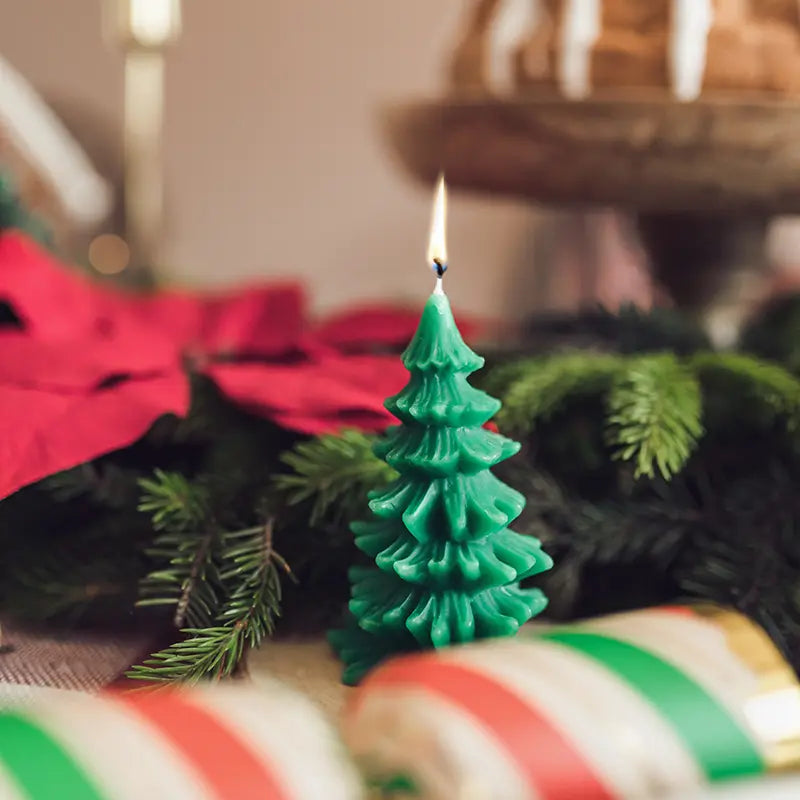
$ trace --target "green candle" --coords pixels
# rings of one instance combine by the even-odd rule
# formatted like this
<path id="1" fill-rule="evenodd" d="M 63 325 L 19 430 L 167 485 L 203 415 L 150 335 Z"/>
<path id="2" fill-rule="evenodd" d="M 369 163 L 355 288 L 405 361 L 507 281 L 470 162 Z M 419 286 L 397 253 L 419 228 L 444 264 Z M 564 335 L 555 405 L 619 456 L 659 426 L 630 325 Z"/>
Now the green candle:
<path id="1" fill-rule="evenodd" d="M 356 544 L 375 564 L 351 569 L 350 626 L 329 636 L 345 665 L 343 681 L 356 684 L 369 668 L 393 653 L 460 643 L 480 638 L 515 635 L 521 625 L 543 610 L 548 600 L 538 588 L 520 589 L 519 581 L 550 568 L 553 562 L 536 539 L 514 533 L 508 527 L 524 508 L 525 498 L 493 475 L 490 468 L 518 452 L 518 443 L 482 427 L 500 409 L 500 402 L 470 385 L 467 378 L 485 362 L 463 342 L 442 287 L 446 263 L 444 244 L 445 185 L 440 180 L 429 257 L 437 275 L 436 288 L 426 304 L 416 333 L 402 357 L 411 377 L 405 388 L 385 405 L 399 420 L 376 446 L 375 453 L 398 471 L 399 476 L 389 487 L 371 495 L 369 504 L 374 518 L 353 524 Z"/>

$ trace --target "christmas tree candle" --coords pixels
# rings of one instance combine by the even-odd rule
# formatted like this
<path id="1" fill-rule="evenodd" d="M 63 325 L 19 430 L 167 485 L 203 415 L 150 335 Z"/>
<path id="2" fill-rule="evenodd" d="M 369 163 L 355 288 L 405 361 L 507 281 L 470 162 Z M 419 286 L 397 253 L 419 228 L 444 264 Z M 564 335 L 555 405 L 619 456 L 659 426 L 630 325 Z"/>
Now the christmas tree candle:
<path id="1" fill-rule="evenodd" d="M 374 664 L 395 653 L 515 634 L 521 625 L 545 608 L 547 600 L 538 588 L 522 589 L 519 581 L 550 568 L 553 564 L 536 539 L 514 533 L 508 527 L 524 508 L 524 497 L 492 475 L 491 468 L 519 451 L 519 444 L 483 427 L 500 407 L 500 402 L 470 385 L 466 378 L 484 363 L 462 340 L 442 286 L 446 265 L 444 225 L 446 203 L 444 182 L 440 180 L 435 207 L 429 259 L 436 274 L 436 288 L 426 304 L 416 333 L 402 357 L 411 377 L 406 387 L 384 405 L 400 420 L 376 446 L 376 454 L 397 470 L 399 477 L 385 489 L 370 496 L 373 519 L 353 524 L 356 546 L 374 561 L 374 565 L 351 569 L 350 627 L 331 633 L 330 640 L 345 664 L 343 681 L 355 684 Z"/>

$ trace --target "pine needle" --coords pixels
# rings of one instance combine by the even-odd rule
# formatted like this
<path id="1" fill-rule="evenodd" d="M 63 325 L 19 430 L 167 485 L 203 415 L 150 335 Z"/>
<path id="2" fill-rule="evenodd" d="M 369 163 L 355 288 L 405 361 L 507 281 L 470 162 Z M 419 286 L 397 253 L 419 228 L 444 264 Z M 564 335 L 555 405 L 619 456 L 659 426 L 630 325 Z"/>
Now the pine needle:
<path id="1" fill-rule="evenodd" d="M 703 432 L 701 420 L 702 406 L 700 386 L 694 375 L 670 353 L 633 358 L 618 375 L 608 396 L 607 438 L 615 449 L 614 458 L 635 463 L 635 477 L 655 477 L 657 470 L 667 481 L 684 466 Z"/>
<path id="2" fill-rule="evenodd" d="M 75 624 L 89 617 L 105 618 L 106 614 L 120 613 L 129 606 L 131 591 L 135 586 L 135 568 L 98 547 L 95 552 L 72 553 L 68 545 L 55 547 L 47 553 L 39 553 L 35 562 L 26 563 L 18 557 L 15 562 L 14 588 L 12 598 L 4 598 L 4 610 L 27 621 L 43 622 L 58 619 L 65 624 Z"/>
<path id="3" fill-rule="evenodd" d="M 58 503 L 68 503 L 74 500 L 90 502 L 102 509 L 125 510 L 135 503 L 138 496 L 136 481 L 139 473 L 135 470 L 123 467 L 108 461 L 88 462 L 55 474 L 43 480 L 40 484 Z"/>
<path id="4" fill-rule="evenodd" d="M 201 488 L 187 480 L 182 474 L 155 469 L 153 479 L 141 479 L 139 483 L 142 493 L 138 509 L 151 515 L 154 527 L 158 530 L 181 529 L 191 528 L 203 520 L 207 514 L 207 493 Z"/>
<path id="5" fill-rule="evenodd" d="M 156 470 L 152 479 L 142 479 L 139 483 L 143 490 L 138 509 L 151 515 L 154 528 L 160 533 L 145 552 L 157 565 L 140 581 L 140 597 L 137 603 L 138 607 L 175 606 L 173 623 L 178 630 L 188 626 L 199 627 L 211 624 L 219 609 L 219 578 L 215 558 L 219 543 L 219 531 L 210 511 L 207 490 L 187 480 L 183 475 Z"/>
<path id="6" fill-rule="evenodd" d="M 687 598 L 736 608 L 762 625 L 796 668 L 800 663 L 800 594 L 796 589 L 800 580 L 800 538 L 797 533 L 800 516 L 796 467 L 789 470 L 777 461 L 759 462 L 755 469 L 745 476 L 725 482 L 714 495 L 707 524 L 700 529 L 676 569 L 676 576 L 681 589 Z"/>
<path id="7" fill-rule="evenodd" d="M 800 381 L 781 366 L 746 355 L 734 353 L 701 353 L 692 358 L 691 365 L 701 380 L 705 394 L 714 398 L 715 402 L 709 404 L 709 425 L 715 422 L 740 426 L 744 423 L 754 423 L 760 426 L 770 426 L 781 420 L 790 433 L 797 433 L 800 429 Z"/>
<path id="8" fill-rule="evenodd" d="M 800 294 L 796 293 L 782 294 L 772 300 L 762 312 L 753 318 L 742 333 L 740 349 L 764 359 L 781 364 L 793 374 L 800 374 Z"/>
<path id="9" fill-rule="evenodd" d="M 598 395 L 603 394 L 610 385 L 623 362 L 621 357 L 603 354 L 583 353 L 572 353 L 543 359 L 534 359 L 523 362 L 516 370 L 511 366 L 500 367 L 512 378 L 508 381 L 506 392 L 501 397 L 503 406 L 496 418 L 501 431 L 510 435 L 524 435 L 533 430 L 537 422 L 546 420 L 562 408 L 570 397 Z"/>
<path id="10" fill-rule="evenodd" d="M 515 359 L 502 363 L 489 369 L 483 374 L 479 375 L 475 382 L 477 386 L 491 395 L 500 398 L 505 396 L 511 386 L 526 375 L 536 371 L 549 359 L 545 357 Z"/>
<path id="11" fill-rule="evenodd" d="M 282 462 L 292 468 L 293 473 L 277 475 L 274 480 L 275 487 L 284 503 L 291 505 L 311 502 L 309 523 L 312 527 L 317 524 L 331 511 L 337 519 L 352 518 L 365 506 L 369 490 L 383 486 L 396 476 L 395 471 L 371 452 L 376 437 L 352 430 L 347 430 L 338 435 L 325 435 L 300 443 L 281 457 Z"/>
<path id="12" fill-rule="evenodd" d="M 291 577 L 291 570 L 283 558 L 275 551 L 273 541 L 273 524 L 271 520 L 263 526 L 222 534 L 223 560 L 219 575 L 228 593 L 218 612 L 214 625 L 200 628 L 185 628 L 180 631 L 186 638 L 155 654 L 128 672 L 128 677 L 154 682 L 195 682 L 207 678 L 219 679 L 230 675 L 240 662 L 247 648 L 255 648 L 274 632 L 276 619 L 280 616 L 281 588 L 281 573 Z"/>
<path id="13" fill-rule="evenodd" d="M 152 655 L 140 665 L 136 665 L 126 673 L 129 678 L 151 682 L 176 682 L 195 683 L 205 678 L 212 677 L 222 678 L 230 675 L 234 670 L 241 656 L 243 648 L 241 629 L 234 626 L 217 626 L 208 628 L 187 628 L 180 631 L 186 638 Z"/>

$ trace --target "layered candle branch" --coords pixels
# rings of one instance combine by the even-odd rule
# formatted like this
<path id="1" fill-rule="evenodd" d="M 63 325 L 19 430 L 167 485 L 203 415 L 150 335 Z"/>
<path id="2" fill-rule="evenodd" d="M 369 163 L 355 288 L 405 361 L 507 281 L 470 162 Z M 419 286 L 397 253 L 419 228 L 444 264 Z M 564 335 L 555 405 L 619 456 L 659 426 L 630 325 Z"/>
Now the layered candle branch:
<path id="1" fill-rule="evenodd" d="M 481 427 L 500 409 L 500 402 L 468 384 L 467 377 L 484 363 L 462 340 L 445 294 L 432 294 L 426 305 L 417 332 L 402 359 L 411 376 L 406 388 L 386 401 L 386 407 L 400 420 L 376 446 L 375 453 L 398 471 L 399 476 L 390 486 L 369 498 L 373 519 L 353 524 L 357 545 L 376 565 L 351 569 L 352 595 L 349 607 L 354 623 L 349 630 L 334 632 L 330 638 L 345 662 L 345 682 L 355 683 L 370 666 L 395 651 L 444 646 L 486 637 L 514 635 L 522 624 L 541 611 L 548 601 L 539 589 L 521 589 L 518 582 L 553 566 L 537 539 L 516 534 L 507 528 L 524 508 L 524 497 L 491 474 L 490 469 L 518 451 L 519 444 Z"/>

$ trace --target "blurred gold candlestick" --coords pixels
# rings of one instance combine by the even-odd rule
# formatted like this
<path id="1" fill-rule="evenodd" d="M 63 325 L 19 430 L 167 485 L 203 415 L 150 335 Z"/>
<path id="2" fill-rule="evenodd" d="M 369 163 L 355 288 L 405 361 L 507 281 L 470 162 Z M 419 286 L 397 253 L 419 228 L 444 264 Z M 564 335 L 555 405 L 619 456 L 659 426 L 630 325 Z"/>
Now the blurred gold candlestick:
<path id="1" fill-rule="evenodd" d="M 108 0 L 106 22 L 107 36 L 125 49 L 124 172 L 125 235 L 133 256 L 133 265 L 141 277 L 146 276 L 160 261 L 163 232 L 164 206 L 163 141 L 165 50 L 179 36 L 181 28 L 181 0 Z"/>

